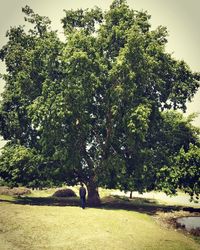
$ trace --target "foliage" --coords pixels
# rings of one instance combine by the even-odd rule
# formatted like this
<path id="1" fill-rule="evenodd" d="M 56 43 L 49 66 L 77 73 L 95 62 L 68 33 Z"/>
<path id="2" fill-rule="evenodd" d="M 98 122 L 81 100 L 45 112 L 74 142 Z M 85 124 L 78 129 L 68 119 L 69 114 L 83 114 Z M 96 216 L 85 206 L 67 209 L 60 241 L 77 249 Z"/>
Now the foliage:
<path id="1" fill-rule="evenodd" d="M 150 17 L 147 12 L 131 10 L 124 0 L 114 0 L 108 11 L 103 12 L 98 8 L 88 10 L 66 10 L 62 22 L 66 38 L 65 42 L 61 42 L 56 33 L 50 29 L 50 22 L 48 18 L 37 15 L 27 5 L 23 10 L 29 23 L 33 24 L 33 28 L 26 33 L 24 27 L 13 27 L 7 32 L 8 42 L 0 51 L 0 58 L 5 62 L 7 69 L 7 74 L 3 76 L 6 84 L 0 109 L 0 131 L 4 138 L 11 141 L 3 153 L 1 167 L 3 171 L 3 177 L 15 183 L 24 183 L 31 185 L 32 181 L 45 186 L 47 182 L 75 184 L 82 180 L 88 188 L 89 197 L 98 197 L 97 186 L 119 187 L 123 189 L 131 188 L 141 191 L 154 188 L 156 181 L 156 174 L 163 165 L 169 166 L 174 156 L 182 146 L 187 153 L 189 143 L 196 144 L 196 131 L 189 124 L 172 122 L 174 113 L 161 113 L 171 108 L 186 110 L 186 101 L 191 99 L 199 87 L 199 74 L 191 71 L 185 62 L 176 60 L 164 50 L 167 42 L 167 28 L 159 26 L 156 30 L 151 30 Z M 25 170 L 21 176 L 22 167 L 21 161 L 25 162 Z M 171 138 L 176 138 L 175 143 L 171 149 Z M 16 155 L 18 147 L 23 156 Z M 179 139 L 177 134 L 184 133 Z M 25 154 L 27 150 L 28 161 Z M 43 166 L 41 171 L 39 166 Z"/>
<path id="2" fill-rule="evenodd" d="M 195 115 L 192 115 L 186 118 L 180 113 L 173 111 L 167 111 L 162 113 L 162 122 L 156 136 L 150 140 L 152 154 L 153 154 L 152 169 L 148 173 L 150 178 L 152 172 L 152 176 L 150 179 L 150 184 L 154 179 L 154 183 L 153 187 L 157 189 L 162 190 L 169 194 L 175 194 L 178 187 L 179 188 L 184 190 L 190 194 L 189 189 L 186 191 L 186 187 L 183 188 L 184 184 L 183 177 L 186 173 L 190 174 L 187 168 L 183 167 L 177 160 L 180 155 L 180 151 L 183 154 L 187 154 L 190 150 L 192 144 L 198 151 L 200 142 L 199 139 L 200 129 L 192 125 L 192 121 L 195 117 Z M 189 185 L 198 185 L 198 180 L 193 178 L 193 182 Z M 198 173 L 198 167 L 196 164 L 195 169 Z M 155 168 L 157 168 L 157 173 L 155 172 Z"/>
<path id="3" fill-rule="evenodd" d="M 13 186 L 20 186 L 27 185 L 25 186 L 35 187 L 39 186 L 38 179 L 42 178 L 44 179 L 43 181 L 47 180 L 47 178 L 45 172 L 40 163 L 41 159 L 37 152 L 29 148 L 23 147 L 25 146 L 15 145 L 9 145 L 3 148 L 2 154 L 0 157 L 0 173 L 1 177 L 5 180 L 6 184 L 12 187 Z"/>
<path id="4" fill-rule="evenodd" d="M 185 152 L 184 148 L 181 148 L 179 152 L 175 158 L 173 164 L 166 166 L 166 165 L 162 167 L 159 173 L 157 174 L 161 181 L 160 182 L 160 188 L 166 192 L 170 194 L 171 194 L 175 193 L 178 188 L 184 191 L 189 194 L 190 194 L 191 198 L 191 199 L 198 200 L 199 199 L 200 187 L 200 148 L 192 144 L 189 145 L 189 150 Z"/>
<path id="5" fill-rule="evenodd" d="M 191 197 L 192 197 L 196 195 L 197 199 L 200 192 L 200 148 L 192 144 L 190 144 L 190 148 L 186 153 L 182 148 L 177 158 L 177 162 L 176 163 L 180 170 L 179 188 L 183 189 L 185 191 L 191 195 Z"/>

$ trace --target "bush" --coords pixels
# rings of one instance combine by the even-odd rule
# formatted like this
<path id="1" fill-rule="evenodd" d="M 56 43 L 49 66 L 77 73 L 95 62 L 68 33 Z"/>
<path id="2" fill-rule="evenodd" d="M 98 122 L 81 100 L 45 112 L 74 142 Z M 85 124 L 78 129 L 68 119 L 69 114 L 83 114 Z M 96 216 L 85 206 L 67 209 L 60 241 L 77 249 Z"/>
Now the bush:
<path id="1" fill-rule="evenodd" d="M 0 194 L 3 195 L 12 195 L 10 196 L 14 195 L 18 196 L 23 195 L 31 194 L 31 190 L 27 188 L 21 187 L 10 188 L 5 186 L 1 186 L 3 187 L 0 187 Z"/>
<path id="2" fill-rule="evenodd" d="M 76 197 L 77 196 L 75 192 L 73 190 L 66 188 L 68 189 L 61 189 L 56 191 L 53 195 L 53 197 Z"/>

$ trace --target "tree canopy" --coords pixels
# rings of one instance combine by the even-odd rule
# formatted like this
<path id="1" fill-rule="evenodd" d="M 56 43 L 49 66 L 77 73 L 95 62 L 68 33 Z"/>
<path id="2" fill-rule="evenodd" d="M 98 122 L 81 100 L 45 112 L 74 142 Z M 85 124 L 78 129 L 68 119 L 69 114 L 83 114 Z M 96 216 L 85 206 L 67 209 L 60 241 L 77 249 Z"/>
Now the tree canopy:
<path id="1" fill-rule="evenodd" d="M 174 111 L 166 111 L 173 109 L 186 111 L 186 101 L 191 100 L 198 88 L 200 77 L 198 73 L 193 73 L 185 62 L 174 59 L 172 55 L 164 50 L 167 42 L 167 28 L 160 26 L 152 31 L 149 13 L 130 9 L 125 0 L 116 0 L 111 4 L 110 9 L 104 12 L 98 8 L 82 10 L 65 10 L 65 15 L 61 21 L 64 29 L 65 41 L 61 41 L 56 32 L 51 30 L 49 18 L 36 15 L 31 8 L 27 6 L 21 10 L 26 14 L 25 20 L 34 26 L 29 31 L 25 31 L 25 26 L 13 27 L 7 32 L 8 42 L 0 51 L 0 57 L 6 64 L 7 74 L 3 75 L 6 84 L 0 109 L 0 132 L 9 142 L 2 153 L 0 167 L 0 177 L 8 180 L 12 183 L 26 185 L 42 185 L 64 183 L 75 184 L 81 181 L 85 183 L 88 189 L 88 198 L 91 203 L 98 204 L 99 200 L 97 187 L 102 186 L 143 191 L 157 188 L 170 193 L 180 187 L 191 194 L 199 194 L 199 189 L 191 190 L 199 184 L 199 178 L 192 178 L 189 184 L 185 181 L 187 176 L 199 171 L 199 162 L 191 169 L 189 158 L 195 157 L 199 150 L 199 130 L 191 125 L 191 120 Z M 176 169 L 179 175 L 176 180 L 172 178 L 170 169 Z M 174 158 L 180 163 L 179 167 L 174 165 Z M 163 178 L 164 174 L 169 179 L 168 184 Z M 184 163 L 183 156 L 187 159 Z"/>

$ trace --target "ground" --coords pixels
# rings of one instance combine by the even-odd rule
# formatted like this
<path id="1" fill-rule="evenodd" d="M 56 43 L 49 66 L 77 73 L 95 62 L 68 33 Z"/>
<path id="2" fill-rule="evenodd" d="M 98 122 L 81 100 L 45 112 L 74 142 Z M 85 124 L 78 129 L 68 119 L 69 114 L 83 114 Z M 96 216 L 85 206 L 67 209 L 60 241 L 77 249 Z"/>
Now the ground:
<path id="1" fill-rule="evenodd" d="M 182 212 L 180 206 L 163 205 L 149 199 L 136 198 L 130 201 L 125 197 L 118 197 L 108 196 L 108 191 L 100 190 L 103 197 L 103 203 L 101 208 L 88 208 L 84 210 L 78 206 L 79 202 L 78 198 L 73 200 L 71 199 L 57 199 L 49 197 L 53 190 L 45 190 L 32 193 L 29 197 L 21 197 L 14 198 L 6 196 L 0 196 L 0 249 L 5 250 L 42 249 L 54 250 L 61 249 L 65 250 L 88 249 L 120 250 L 126 249 L 135 250 L 145 249 L 156 250 L 180 250 L 199 249 L 199 243 L 191 235 L 187 235 L 180 231 L 178 231 L 172 227 L 167 227 L 163 219 L 164 224 L 157 218 L 162 218 L 164 214 L 174 214 Z M 184 211 L 189 214 L 192 211 Z"/>

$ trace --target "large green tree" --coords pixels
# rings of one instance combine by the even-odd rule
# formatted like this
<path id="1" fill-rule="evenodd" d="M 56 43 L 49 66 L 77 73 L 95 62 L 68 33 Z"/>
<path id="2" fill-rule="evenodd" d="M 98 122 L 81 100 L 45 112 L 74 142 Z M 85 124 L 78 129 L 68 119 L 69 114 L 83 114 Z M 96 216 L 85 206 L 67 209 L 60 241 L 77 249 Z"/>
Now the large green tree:
<path id="1" fill-rule="evenodd" d="M 162 111 L 169 109 L 179 109 L 186 110 L 186 101 L 191 99 L 198 89 L 199 83 L 199 75 L 191 71 L 185 62 L 176 60 L 164 49 L 167 42 L 167 28 L 159 26 L 156 30 L 151 30 L 150 17 L 147 13 L 130 9 L 124 0 L 115 0 L 108 11 L 104 12 L 98 8 L 82 10 L 66 10 L 62 21 L 65 37 L 65 42 L 61 41 L 55 32 L 50 29 L 50 22 L 48 18 L 37 15 L 27 6 L 22 10 L 26 15 L 25 20 L 34 25 L 27 33 L 24 27 L 13 27 L 7 32 L 8 42 L 0 51 L 0 58 L 5 62 L 7 69 L 7 74 L 3 76 L 6 83 L 0 110 L 1 133 L 5 139 L 10 140 L 8 147 L 13 147 L 10 151 L 6 148 L 5 155 L 16 154 L 16 144 L 23 153 L 26 147 L 30 156 L 38 155 L 36 165 L 27 162 L 26 166 L 32 166 L 35 178 L 39 181 L 45 178 L 52 183 L 63 183 L 74 184 L 81 181 L 86 184 L 88 191 L 88 199 L 90 203 L 98 205 L 100 201 L 97 189 L 99 185 L 126 188 L 126 183 L 130 184 L 132 188 L 143 191 L 154 187 L 156 175 L 162 164 L 156 166 L 159 152 L 158 145 L 164 143 L 159 137 L 159 131 L 165 135 L 166 131 Z M 191 137 L 180 140 L 179 150 L 186 144 L 198 142 L 193 132 Z M 167 150 L 167 156 L 170 157 L 171 145 L 166 143 L 162 148 Z M 31 178 L 21 178 L 23 184 L 29 185 Z M 0 175 L 6 177 L 5 163 L 1 167 L 5 172 Z"/>

